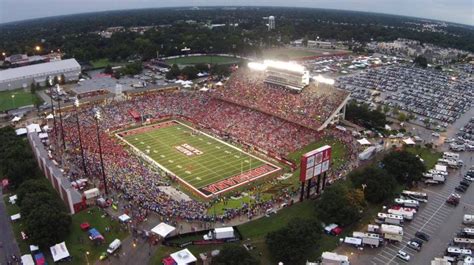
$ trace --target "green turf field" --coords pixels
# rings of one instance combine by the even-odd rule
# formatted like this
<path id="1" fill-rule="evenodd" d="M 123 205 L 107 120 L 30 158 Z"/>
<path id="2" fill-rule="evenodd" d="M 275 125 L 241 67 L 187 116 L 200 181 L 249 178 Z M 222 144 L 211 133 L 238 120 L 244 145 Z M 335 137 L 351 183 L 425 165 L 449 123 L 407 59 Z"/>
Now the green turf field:
<path id="1" fill-rule="evenodd" d="M 226 64 L 237 63 L 241 61 L 241 59 L 232 57 L 222 56 L 210 56 L 204 55 L 206 56 L 192 56 L 184 57 L 173 59 L 167 59 L 166 62 L 167 63 L 171 65 L 173 64 L 188 65 L 204 63 L 205 64 Z"/>
<path id="2" fill-rule="evenodd" d="M 4 91 L 0 92 L 0 111 L 3 111 L 13 109 L 20 107 L 30 105 L 34 105 L 36 101 L 37 102 L 41 102 L 39 98 L 34 94 L 31 94 L 29 90 L 26 91 L 22 89 L 16 89 L 18 90 Z"/>
<path id="3" fill-rule="evenodd" d="M 130 144 L 137 148 L 160 165 L 180 178 L 185 182 L 195 188 L 207 194 L 203 189 L 221 181 L 259 167 L 265 166 L 266 163 L 212 137 L 199 133 L 192 134 L 193 129 L 184 125 L 172 122 L 171 125 L 160 128 L 154 128 L 147 131 L 138 132 L 130 135 L 124 135 L 123 138 Z M 183 147 L 183 145 L 191 148 L 184 148 L 189 151 L 194 148 L 198 153 L 187 155 L 183 151 L 179 151 L 176 147 Z M 271 170 L 276 170 L 276 167 L 271 166 Z"/>

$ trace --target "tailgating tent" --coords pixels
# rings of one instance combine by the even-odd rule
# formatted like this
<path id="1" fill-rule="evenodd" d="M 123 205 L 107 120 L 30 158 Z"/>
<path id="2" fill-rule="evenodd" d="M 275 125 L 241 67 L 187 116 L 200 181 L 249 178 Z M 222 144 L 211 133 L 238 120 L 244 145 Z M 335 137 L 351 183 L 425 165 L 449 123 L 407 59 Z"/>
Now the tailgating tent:
<path id="1" fill-rule="evenodd" d="M 30 248 L 30 252 L 34 252 L 39 250 L 39 247 L 35 245 L 30 245 L 29 248 Z"/>
<path id="2" fill-rule="evenodd" d="M 177 265 L 181 265 L 194 264 L 197 260 L 197 258 L 187 249 L 183 249 L 183 250 L 173 253 L 169 256 L 176 262 Z"/>
<path id="3" fill-rule="evenodd" d="M 127 214 L 122 214 L 122 215 L 118 217 L 121 223 L 122 222 L 124 223 L 127 222 L 131 219 Z"/>
<path id="4" fill-rule="evenodd" d="M 175 230 L 175 227 L 174 227 L 162 222 L 163 223 L 161 223 L 154 227 L 151 231 L 152 232 L 164 238 L 169 234 Z"/>
<path id="5" fill-rule="evenodd" d="M 53 119 L 54 118 L 53 114 L 50 114 L 46 116 L 46 119 Z"/>
<path id="6" fill-rule="evenodd" d="M 387 130 L 390 131 L 391 129 L 391 127 L 390 126 L 386 124 L 384 127 L 386 131 Z"/>
<path id="7" fill-rule="evenodd" d="M 10 204 L 15 204 L 17 199 L 17 195 L 12 195 L 14 196 L 10 196 L 9 199 Z"/>
<path id="8" fill-rule="evenodd" d="M 415 145 L 415 142 L 410 138 L 406 138 L 408 139 L 404 139 L 403 142 L 407 145 Z"/>
<path id="9" fill-rule="evenodd" d="M 46 133 L 39 133 L 38 135 L 40 139 L 43 139 L 48 138 L 48 134 Z"/>
<path id="10" fill-rule="evenodd" d="M 21 261 L 23 265 L 35 265 L 35 264 L 31 255 L 30 254 L 26 254 L 26 255 L 21 256 Z"/>
<path id="11" fill-rule="evenodd" d="M 219 81 L 219 82 L 216 83 L 216 86 L 222 86 L 223 84 L 223 83 Z"/>
<path id="12" fill-rule="evenodd" d="M 364 139 L 357 140 L 359 144 L 364 145 L 371 145 L 371 144 L 366 138 L 362 138 Z"/>
<path id="13" fill-rule="evenodd" d="M 16 213 L 18 214 L 15 214 L 11 216 L 11 220 L 14 221 L 19 220 L 21 217 L 20 213 Z"/>
<path id="14" fill-rule="evenodd" d="M 102 240 L 100 241 L 104 240 L 104 237 L 100 234 L 98 230 L 94 228 L 93 228 L 88 231 L 88 232 L 90 240 Z"/>
<path id="15" fill-rule="evenodd" d="M 35 253 L 34 257 L 36 264 L 37 265 L 42 265 L 46 264 L 46 260 L 43 254 L 43 253 L 40 252 L 36 254 Z"/>
<path id="16" fill-rule="evenodd" d="M 27 133 L 28 132 L 26 128 L 20 128 L 15 130 L 17 136 L 23 135 Z"/>
<path id="17" fill-rule="evenodd" d="M 34 123 L 26 126 L 27 130 L 29 133 L 34 132 L 39 132 L 37 133 L 41 132 L 41 129 L 39 125 Z"/>
<path id="18" fill-rule="evenodd" d="M 84 191 L 84 195 L 87 200 L 93 198 L 98 197 L 100 194 L 100 192 L 98 188 L 94 188 Z"/>
<path id="19" fill-rule="evenodd" d="M 71 256 L 70 255 L 66 246 L 65 242 L 61 242 L 61 243 L 55 245 L 51 247 L 50 248 L 51 253 L 53 258 L 53 261 L 56 262 L 67 258 Z"/>
<path id="20" fill-rule="evenodd" d="M 16 116 L 10 121 L 13 122 L 17 122 L 21 120 L 21 118 L 17 116 Z"/>

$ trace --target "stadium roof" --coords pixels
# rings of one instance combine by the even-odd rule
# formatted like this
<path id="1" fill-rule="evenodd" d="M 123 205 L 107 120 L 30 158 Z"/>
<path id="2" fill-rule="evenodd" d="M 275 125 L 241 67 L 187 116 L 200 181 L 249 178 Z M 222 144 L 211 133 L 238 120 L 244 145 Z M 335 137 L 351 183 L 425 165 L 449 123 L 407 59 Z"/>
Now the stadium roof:
<path id="1" fill-rule="evenodd" d="M 0 71 L 0 82 L 4 82 L 16 80 L 21 79 L 27 77 L 34 77 L 41 76 L 49 74 L 59 74 L 65 71 L 70 70 L 81 70 L 79 63 L 74 59 L 67 59 L 65 60 L 56 61 L 50 62 L 37 64 L 14 68 L 9 69 Z"/>

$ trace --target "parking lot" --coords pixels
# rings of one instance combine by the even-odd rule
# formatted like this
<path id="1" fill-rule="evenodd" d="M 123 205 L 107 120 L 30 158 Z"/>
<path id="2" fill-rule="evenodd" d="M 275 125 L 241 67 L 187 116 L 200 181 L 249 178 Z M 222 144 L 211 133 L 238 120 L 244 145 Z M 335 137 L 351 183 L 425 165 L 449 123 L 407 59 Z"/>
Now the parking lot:
<path id="1" fill-rule="evenodd" d="M 405 222 L 403 241 L 396 243 L 387 243 L 385 246 L 375 249 L 366 248 L 362 251 L 355 250 L 351 258 L 351 264 L 406 264 L 408 263 L 396 257 L 398 251 L 402 250 L 408 253 L 411 257 L 409 264 L 429 264 L 434 257 L 443 257 L 446 249 L 451 242 L 457 232 L 463 227 L 462 220 L 464 214 L 470 214 L 474 213 L 474 187 L 469 188 L 462 196 L 461 202 L 457 207 L 451 206 L 445 203 L 446 198 L 452 193 L 466 171 L 473 164 L 472 160 L 474 156 L 472 152 L 466 152 L 461 154 L 461 158 L 467 165 L 460 170 L 451 171 L 445 183 L 439 186 L 424 186 L 420 187 L 422 191 L 428 194 L 428 203 L 422 204 L 411 222 Z M 414 235 L 418 231 L 423 231 L 431 237 L 429 241 L 424 243 L 420 252 L 407 247 L 408 242 Z"/>

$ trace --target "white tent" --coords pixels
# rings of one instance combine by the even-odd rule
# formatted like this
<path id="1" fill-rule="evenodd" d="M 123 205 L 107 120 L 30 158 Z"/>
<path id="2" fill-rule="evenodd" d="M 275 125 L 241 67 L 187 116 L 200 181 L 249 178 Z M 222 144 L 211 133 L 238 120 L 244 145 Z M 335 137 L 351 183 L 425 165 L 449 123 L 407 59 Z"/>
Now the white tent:
<path id="1" fill-rule="evenodd" d="M 27 133 L 28 132 L 26 128 L 20 128 L 15 130 L 17 136 L 23 135 Z"/>
<path id="2" fill-rule="evenodd" d="M 175 227 L 174 227 L 162 222 L 163 223 L 161 223 L 154 227 L 151 231 L 152 232 L 164 238 L 169 234 L 175 230 Z"/>
<path id="3" fill-rule="evenodd" d="M 26 126 L 27 130 L 29 133 L 34 132 L 39 132 L 37 133 L 41 132 L 41 129 L 39 125 L 34 123 L 31 124 Z"/>
<path id="4" fill-rule="evenodd" d="M 31 252 L 33 252 L 39 250 L 39 247 L 35 245 L 30 245 L 29 247 Z"/>
<path id="5" fill-rule="evenodd" d="M 16 116 L 10 121 L 13 122 L 17 122 L 21 120 L 21 118 L 17 116 Z"/>
<path id="6" fill-rule="evenodd" d="M 15 204 L 17 199 L 18 199 L 17 196 L 18 195 L 12 195 L 14 196 L 10 196 L 9 199 L 10 204 Z"/>
<path id="7" fill-rule="evenodd" d="M 21 261 L 23 265 L 35 265 L 32 255 L 28 254 L 21 256 Z"/>
<path id="8" fill-rule="evenodd" d="M 122 214 L 122 215 L 118 217 L 121 222 L 126 222 L 130 220 L 131 218 L 126 214 Z"/>
<path id="9" fill-rule="evenodd" d="M 385 130 L 391 130 L 391 127 L 390 126 L 386 124 L 384 127 L 385 127 Z"/>
<path id="10" fill-rule="evenodd" d="M 60 243 L 50 247 L 51 255 L 52 253 L 53 261 L 56 262 L 62 260 L 69 257 L 70 255 L 64 241 Z"/>
<path id="11" fill-rule="evenodd" d="M 20 213 L 16 213 L 18 214 L 11 215 L 11 220 L 14 221 L 19 220 L 21 218 L 21 214 Z"/>
<path id="12" fill-rule="evenodd" d="M 84 195 L 87 200 L 91 199 L 92 198 L 98 197 L 100 194 L 100 192 L 98 188 L 94 188 L 84 191 Z"/>
<path id="13" fill-rule="evenodd" d="M 194 263 L 198 260 L 197 259 L 188 249 L 184 249 L 177 252 L 170 254 L 170 256 L 177 264 L 178 265 L 185 265 L 189 264 Z"/>
<path id="14" fill-rule="evenodd" d="M 185 88 L 191 88 L 191 85 L 190 84 L 186 84 L 182 86 Z"/>
<path id="15" fill-rule="evenodd" d="M 209 88 L 205 87 L 204 87 L 199 90 L 205 92 L 209 90 Z"/>
<path id="16" fill-rule="evenodd" d="M 415 142 L 410 138 L 406 138 L 408 139 L 404 139 L 403 142 L 407 145 L 415 145 Z"/>
<path id="17" fill-rule="evenodd" d="M 43 139 L 48 138 L 48 134 L 46 133 L 39 133 L 38 135 L 40 139 Z"/>
<path id="18" fill-rule="evenodd" d="M 54 118 L 53 114 L 50 114 L 46 116 L 46 119 L 53 119 Z"/>
<path id="19" fill-rule="evenodd" d="M 359 144 L 364 145 L 371 145 L 371 144 L 366 138 L 362 138 L 364 139 L 357 140 Z"/>
<path id="20" fill-rule="evenodd" d="M 223 83 L 219 81 L 219 82 L 216 83 L 216 86 L 222 86 L 223 84 Z"/>

